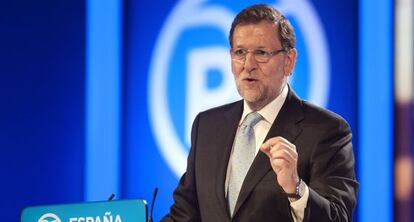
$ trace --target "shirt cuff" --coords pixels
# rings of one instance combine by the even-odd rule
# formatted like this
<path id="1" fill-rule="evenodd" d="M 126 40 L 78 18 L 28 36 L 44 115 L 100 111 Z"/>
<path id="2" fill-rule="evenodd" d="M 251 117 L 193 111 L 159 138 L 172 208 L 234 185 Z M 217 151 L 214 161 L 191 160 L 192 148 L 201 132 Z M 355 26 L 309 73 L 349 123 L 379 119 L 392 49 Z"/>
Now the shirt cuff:
<path id="1" fill-rule="evenodd" d="M 305 208 L 307 207 L 307 204 L 309 196 L 309 189 L 307 185 L 305 183 L 305 191 L 303 196 L 297 200 L 290 202 L 291 210 L 293 212 L 291 212 L 295 222 L 302 221 L 303 221 Z"/>

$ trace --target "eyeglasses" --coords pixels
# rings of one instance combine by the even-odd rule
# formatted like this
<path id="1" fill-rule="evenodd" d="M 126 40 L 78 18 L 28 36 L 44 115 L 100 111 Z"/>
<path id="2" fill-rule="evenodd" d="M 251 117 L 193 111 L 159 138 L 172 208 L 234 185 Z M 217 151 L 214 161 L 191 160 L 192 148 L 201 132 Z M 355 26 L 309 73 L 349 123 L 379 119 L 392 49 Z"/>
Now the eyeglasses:
<path id="1" fill-rule="evenodd" d="M 231 55 L 233 60 L 236 60 L 240 62 L 245 62 L 246 57 L 249 52 L 252 53 L 255 60 L 260 63 L 264 63 L 268 62 L 271 57 L 281 52 L 286 52 L 286 50 L 284 49 L 274 50 L 274 51 L 267 49 L 256 49 L 252 50 L 241 48 L 232 48 L 231 51 Z"/>

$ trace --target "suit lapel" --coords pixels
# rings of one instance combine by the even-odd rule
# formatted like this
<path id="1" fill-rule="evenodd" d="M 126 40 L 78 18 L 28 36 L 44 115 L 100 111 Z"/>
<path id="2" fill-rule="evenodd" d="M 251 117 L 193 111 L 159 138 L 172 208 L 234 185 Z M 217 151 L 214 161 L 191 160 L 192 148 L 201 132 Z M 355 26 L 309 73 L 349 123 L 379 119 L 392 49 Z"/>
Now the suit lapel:
<path id="1" fill-rule="evenodd" d="M 289 92 L 285 102 L 280 111 L 266 137 L 265 141 L 270 138 L 278 136 L 281 136 L 293 143 L 302 130 L 297 124 L 300 121 L 304 118 L 300 100 L 290 88 Z M 269 170 L 271 170 L 271 167 L 269 159 L 265 154 L 259 151 L 254 160 L 247 174 L 241 189 L 235 208 L 234 215 L 236 214 L 254 188 Z"/>
<path id="2" fill-rule="evenodd" d="M 230 154 L 232 149 L 234 139 L 237 129 L 243 110 L 243 102 L 239 101 L 231 108 L 224 114 L 224 122 L 220 123 L 221 127 L 219 132 L 214 133 L 218 137 L 212 139 L 218 141 L 217 146 L 221 152 L 218 156 L 216 169 L 217 181 L 215 189 L 217 198 L 219 203 L 219 207 L 225 215 L 228 220 L 230 220 L 230 216 L 228 210 L 228 205 L 225 196 L 225 182 Z"/>

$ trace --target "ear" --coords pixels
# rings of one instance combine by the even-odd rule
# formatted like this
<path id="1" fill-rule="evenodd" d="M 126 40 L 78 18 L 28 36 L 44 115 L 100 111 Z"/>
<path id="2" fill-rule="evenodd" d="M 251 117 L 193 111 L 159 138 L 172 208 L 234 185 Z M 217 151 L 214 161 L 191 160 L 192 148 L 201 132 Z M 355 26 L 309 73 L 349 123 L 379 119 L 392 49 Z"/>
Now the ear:
<path id="1" fill-rule="evenodd" d="M 291 49 L 286 53 L 286 57 L 284 67 L 284 72 L 286 76 L 290 76 L 292 72 L 296 62 L 297 56 L 297 51 L 294 47 L 293 49 Z"/>

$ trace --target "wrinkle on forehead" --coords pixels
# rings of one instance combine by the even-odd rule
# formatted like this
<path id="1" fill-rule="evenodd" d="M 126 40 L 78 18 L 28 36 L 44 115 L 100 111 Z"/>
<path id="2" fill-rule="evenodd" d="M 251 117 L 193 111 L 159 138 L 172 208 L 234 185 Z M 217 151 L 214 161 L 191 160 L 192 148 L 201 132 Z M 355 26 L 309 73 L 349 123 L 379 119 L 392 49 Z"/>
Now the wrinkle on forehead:
<path id="1" fill-rule="evenodd" d="M 277 28 L 275 24 L 267 21 L 262 21 L 253 25 L 252 23 L 246 24 L 241 24 L 236 27 L 234 32 L 233 39 L 234 47 L 239 48 L 251 48 L 252 46 L 255 48 L 280 48 L 281 46 L 278 33 Z"/>

